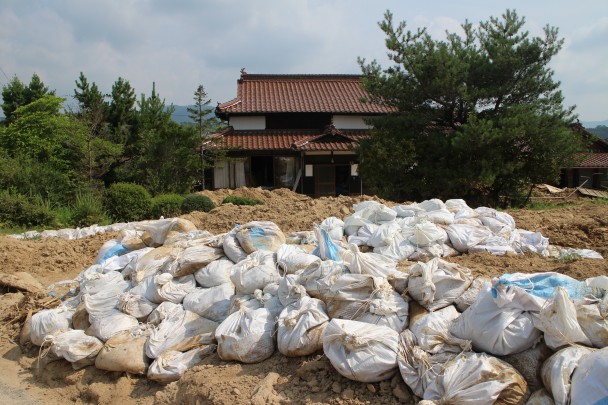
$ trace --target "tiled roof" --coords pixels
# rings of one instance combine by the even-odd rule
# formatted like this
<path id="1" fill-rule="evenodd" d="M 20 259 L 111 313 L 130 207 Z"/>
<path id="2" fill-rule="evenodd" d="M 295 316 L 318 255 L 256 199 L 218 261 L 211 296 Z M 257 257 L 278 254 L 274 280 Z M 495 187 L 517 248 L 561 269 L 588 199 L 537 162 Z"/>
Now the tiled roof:
<path id="1" fill-rule="evenodd" d="M 592 153 L 585 158 L 582 162 L 572 168 L 608 168 L 608 153 Z"/>
<path id="2" fill-rule="evenodd" d="M 296 112 L 312 112 L 341 114 L 383 114 L 393 110 L 389 107 L 377 104 L 365 103 L 360 100 L 367 96 L 361 86 L 361 76 L 357 75 L 272 75 L 243 73 L 238 82 L 236 98 L 228 102 L 219 104 L 216 109 L 216 114 L 225 119 L 227 114 L 283 113 Z"/>
<path id="3" fill-rule="evenodd" d="M 226 147 L 249 151 L 348 151 L 357 145 L 360 139 L 367 136 L 368 130 L 349 130 L 335 131 L 332 133 L 327 133 L 317 130 L 296 130 L 292 129 L 276 130 L 237 130 L 229 129 L 223 133 L 214 135 L 222 138 L 221 146 Z"/>

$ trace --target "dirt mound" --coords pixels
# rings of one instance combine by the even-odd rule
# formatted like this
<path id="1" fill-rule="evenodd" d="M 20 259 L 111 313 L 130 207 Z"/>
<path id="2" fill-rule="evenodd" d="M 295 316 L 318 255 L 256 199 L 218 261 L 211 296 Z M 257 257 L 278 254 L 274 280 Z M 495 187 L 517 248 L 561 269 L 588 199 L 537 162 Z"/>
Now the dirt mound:
<path id="1" fill-rule="evenodd" d="M 381 383 L 365 384 L 350 381 L 334 371 L 327 358 L 321 354 L 299 358 L 287 358 L 277 353 L 263 363 L 250 365 L 221 361 L 217 355 L 211 356 L 189 371 L 177 382 L 164 386 L 145 378 L 106 372 L 90 367 L 75 372 L 69 363 L 44 358 L 37 364 L 38 348 L 32 348 L 23 355 L 16 344 L 20 327 L 30 309 L 34 311 L 56 304 L 44 291 L 43 298 L 16 291 L 0 291 L 0 351 L 0 380 L 12 387 L 28 389 L 28 394 L 49 405 L 70 402 L 109 404 L 113 403 L 136 404 L 212 403 L 217 404 L 249 403 L 260 404 L 287 403 L 352 404 L 377 403 L 417 403 L 399 376 Z M 242 188 L 235 190 L 202 191 L 218 204 L 228 195 L 238 195 L 260 199 L 265 204 L 256 206 L 222 205 L 208 213 L 193 213 L 186 216 L 200 229 L 205 229 L 215 234 L 229 231 L 234 225 L 256 220 L 272 220 L 285 232 L 309 230 L 328 216 L 346 217 L 351 213 L 353 204 L 375 197 L 348 196 L 314 199 L 283 189 L 270 191 L 259 189 Z M 120 235 L 107 233 L 78 240 L 50 239 L 20 240 L 0 236 L 0 261 L 3 273 L 28 272 L 45 287 L 57 281 L 74 278 L 80 271 L 94 263 L 98 251 L 104 242 Z M 515 218 L 518 228 L 541 232 L 551 243 L 570 247 L 595 249 L 608 258 L 608 205 L 584 203 L 577 199 L 576 204 L 542 211 L 522 210 L 507 211 Z M 555 271 L 580 279 L 608 274 L 608 260 L 577 259 L 562 261 L 532 255 L 499 257 L 488 254 L 473 254 L 448 259 L 473 269 L 476 275 L 496 276 L 510 272 L 532 272 Z"/>

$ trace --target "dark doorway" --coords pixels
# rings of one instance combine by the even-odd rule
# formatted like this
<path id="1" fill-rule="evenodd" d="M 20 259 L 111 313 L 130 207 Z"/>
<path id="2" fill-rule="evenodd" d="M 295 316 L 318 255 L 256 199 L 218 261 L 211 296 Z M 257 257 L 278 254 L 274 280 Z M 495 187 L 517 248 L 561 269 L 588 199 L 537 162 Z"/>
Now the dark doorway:
<path id="1" fill-rule="evenodd" d="M 335 195 L 350 195 L 350 187 L 349 183 L 350 177 L 350 165 L 335 165 Z"/>
<path id="2" fill-rule="evenodd" d="M 334 196 L 336 191 L 335 180 L 335 171 L 333 165 L 315 165 L 314 168 L 315 190 L 315 197 L 328 196 Z"/>
<path id="3" fill-rule="evenodd" d="M 272 156 L 255 156 L 251 158 L 251 173 L 254 183 L 253 187 L 271 187 L 274 185 L 273 158 Z"/>

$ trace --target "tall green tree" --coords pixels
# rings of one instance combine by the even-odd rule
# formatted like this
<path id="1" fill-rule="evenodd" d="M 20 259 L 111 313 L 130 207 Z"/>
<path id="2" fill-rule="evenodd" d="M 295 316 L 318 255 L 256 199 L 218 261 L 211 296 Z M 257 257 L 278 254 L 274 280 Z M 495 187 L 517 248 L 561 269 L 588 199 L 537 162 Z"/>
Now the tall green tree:
<path id="1" fill-rule="evenodd" d="M 113 135 L 113 141 L 125 145 L 133 142 L 134 127 L 136 115 L 135 106 L 136 100 L 135 91 L 131 86 L 128 80 L 119 77 L 112 87 L 110 97 L 107 120 Z"/>
<path id="2" fill-rule="evenodd" d="M 194 105 L 187 108 L 190 119 L 194 122 L 196 130 L 199 136 L 201 149 L 200 163 L 201 181 L 203 190 L 206 184 L 205 169 L 212 168 L 214 157 L 211 155 L 225 156 L 225 152 L 221 154 L 221 149 L 214 143 L 209 141 L 209 135 L 222 129 L 222 123 L 218 118 L 210 114 L 212 110 L 209 106 L 211 101 L 208 96 L 201 83 L 194 93 Z M 209 152 L 205 153 L 205 148 L 209 148 L 212 143 L 214 144 L 212 149 L 213 153 Z"/>
<path id="3" fill-rule="evenodd" d="M 21 106 L 25 105 L 25 90 L 26 86 L 15 76 L 13 76 L 9 83 L 2 88 L 2 97 L 3 101 L 2 106 L 3 111 L 6 118 L 5 123 L 7 124 L 11 122 L 14 111 Z"/>
<path id="4" fill-rule="evenodd" d="M 86 146 L 85 150 L 86 158 L 85 163 L 86 177 L 90 187 L 95 188 L 100 186 L 101 181 L 117 163 L 122 155 L 124 144 L 114 142 L 108 123 L 106 122 L 107 108 L 105 97 L 99 89 L 95 82 L 89 83 L 85 75 L 81 71 L 79 77 L 75 82 L 74 97 L 78 104 L 78 110 L 75 115 L 87 128 L 85 139 Z"/>
<path id="5" fill-rule="evenodd" d="M 534 183 L 554 181 L 582 147 L 582 141 L 566 127 L 574 118 L 574 107 L 563 107 L 563 96 L 548 64 L 563 46 L 557 28 L 546 26 L 542 37 L 532 37 L 523 28 L 526 20 L 508 9 L 500 18 L 493 17 L 475 27 L 467 21 L 462 26 L 462 33 L 447 33 L 445 40 L 435 40 L 424 28 L 411 32 L 404 21 L 394 25 L 392 14 L 388 10 L 379 25 L 386 35 L 386 45 L 391 66 L 383 68 L 375 61 L 368 63 L 363 59 L 358 60 L 363 72 L 363 84 L 369 95 L 369 101 L 390 106 L 395 113 L 369 120 L 375 127 L 371 137 L 360 144 L 360 170 L 364 181 L 386 198 L 467 198 L 480 203 L 503 204 L 521 201 Z"/>
<path id="6" fill-rule="evenodd" d="M 10 123 L 13 118 L 13 114 L 17 108 L 31 103 L 39 99 L 48 94 L 54 95 L 56 91 L 50 91 L 48 87 L 44 84 L 38 75 L 34 73 L 29 84 L 26 87 L 15 75 L 7 85 L 3 87 L 2 94 L 3 101 L 2 106 L 6 120 L 5 119 L 6 124 Z"/>
<path id="7" fill-rule="evenodd" d="M 51 95 L 46 95 L 37 100 L 16 109 L 9 125 L 0 130 L 0 148 L 2 152 L 2 170 L 19 170 L 5 185 L 17 187 L 21 193 L 39 194 L 56 202 L 60 202 L 74 193 L 81 181 L 85 159 L 85 138 L 86 128 L 75 118 L 62 112 L 62 104 L 65 99 Z"/>

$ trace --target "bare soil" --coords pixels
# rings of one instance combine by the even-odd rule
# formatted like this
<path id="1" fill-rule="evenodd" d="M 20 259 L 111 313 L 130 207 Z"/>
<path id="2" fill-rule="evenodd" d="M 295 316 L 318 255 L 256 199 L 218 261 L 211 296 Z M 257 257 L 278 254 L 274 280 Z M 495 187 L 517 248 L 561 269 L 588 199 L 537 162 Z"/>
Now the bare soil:
<path id="1" fill-rule="evenodd" d="M 214 354 L 186 373 L 180 381 L 165 386 L 139 376 L 103 371 L 90 367 L 76 371 L 65 361 L 50 361 L 46 356 L 38 361 L 38 347 L 19 347 L 19 334 L 28 313 L 58 304 L 58 300 L 48 295 L 49 291 L 37 292 L 18 291 L 14 288 L 0 287 L 0 388 L 6 393 L 2 401 L 20 404 L 63 404 L 67 403 L 128 404 L 258 404 L 293 403 L 321 404 L 412 403 L 418 402 L 398 375 L 391 380 L 373 384 L 352 382 L 338 374 L 322 354 L 299 358 L 287 358 L 277 353 L 263 363 L 250 365 L 222 361 Z M 261 199 L 265 204 L 256 206 L 223 205 L 207 213 L 193 213 L 184 217 L 194 222 L 197 227 L 215 233 L 227 232 L 235 225 L 255 220 L 272 220 L 285 232 L 311 230 L 313 225 L 332 215 L 343 218 L 351 214 L 353 204 L 375 197 L 364 196 L 312 199 L 283 189 L 271 191 L 244 188 L 236 190 L 222 190 L 204 193 L 218 204 L 228 193 Z M 21 240 L 0 236 L 0 273 L 11 274 L 26 272 L 45 287 L 63 280 L 74 278 L 80 271 L 94 263 L 98 250 L 106 240 L 118 237 L 114 232 L 76 240 L 51 239 Z M 608 205 L 594 204 L 589 200 L 574 196 L 568 199 L 569 205 L 547 210 L 511 210 L 518 228 L 541 232 L 553 244 L 570 247 L 593 249 L 608 257 Z M 578 259 L 564 262 L 532 255 L 496 257 L 486 253 L 455 257 L 450 260 L 471 268 L 476 275 L 497 276 L 505 273 L 555 271 L 580 279 L 600 275 L 608 275 L 608 260 Z"/>

